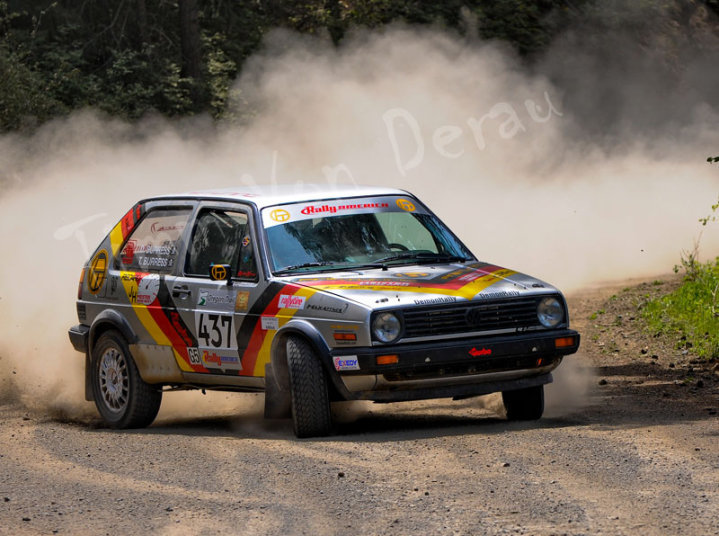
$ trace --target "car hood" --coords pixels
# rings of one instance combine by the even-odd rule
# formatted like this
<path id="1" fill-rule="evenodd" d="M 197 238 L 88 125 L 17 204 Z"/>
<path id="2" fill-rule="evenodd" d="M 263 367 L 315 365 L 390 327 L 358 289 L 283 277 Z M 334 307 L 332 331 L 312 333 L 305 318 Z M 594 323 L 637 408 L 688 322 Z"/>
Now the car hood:
<path id="1" fill-rule="evenodd" d="M 426 264 L 357 271 L 335 272 L 328 274 L 319 274 L 287 278 L 289 282 L 340 296 L 373 308 L 412 305 L 416 306 L 469 301 L 478 301 L 559 292 L 553 286 L 521 273 L 494 265 L 480 262 L 465 264 Z"/>

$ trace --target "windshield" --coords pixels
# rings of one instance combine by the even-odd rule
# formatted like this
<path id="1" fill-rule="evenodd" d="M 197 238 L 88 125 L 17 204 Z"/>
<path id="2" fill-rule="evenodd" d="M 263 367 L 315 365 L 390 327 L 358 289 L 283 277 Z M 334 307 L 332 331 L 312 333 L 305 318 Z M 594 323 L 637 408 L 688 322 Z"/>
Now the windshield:
<path id="1" fill-rule="evenodd" d="M 474 258 L 471 254 L 447 228 L 415 199 L 395 196 L 385 196 L 378 198 L 365 198 L 338 200 L 277 206 L 264 209 L 262 219 L 267 233 L 273 272 L 329 271 L 365 267 L 382 267 L 388 264 L 413 264 L 425 262 L 460 262 Z"/>

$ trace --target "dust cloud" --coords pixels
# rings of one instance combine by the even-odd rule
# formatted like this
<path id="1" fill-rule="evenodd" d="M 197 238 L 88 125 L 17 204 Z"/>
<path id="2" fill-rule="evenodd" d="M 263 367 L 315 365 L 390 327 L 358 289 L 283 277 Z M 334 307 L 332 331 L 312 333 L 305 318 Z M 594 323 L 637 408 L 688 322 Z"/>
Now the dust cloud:
<path id="1" fill-rule="evenodd" d="M 29 138 L 11 134 L 0 138 L 0 223 L 4 232 L 0 287 L 0 374 L 3 396 L 19 399 L 30 408 L 80 419 L 93 418 L 95 409 L 83 400 L 83 358 L 69 344 L 66 332 L 76 322 L 75 303 L 79 270 L 104 234 L 136 200 L 157 194 L 216 187 L 287 183 L 346 183 L 400 187 L 417 194 L 450 225 L 480 258 L 535 275 L 569 291 L 600 280 L 667 273 L 699 232 L 698 218 L 706 215 L 717 196 L 717 171 L 705 161 L 719 146 L 719 133 L 708 125 L 716 124 L 718 99 L 696 76 L 688 81 L 675 72 L 645 65 L 634 71 L 626 50 L 593 46 L 574 33 L 560 37 L 546 55 L 528 68 L 506 47 L 433 29 L 416 29 L 398 25 L 379 33 L 350 35 L 338 49 L 322 38 L 306 38 L 280 31 L 269 34 L 261 51 L 248 61 L 232 92 L 246 107 L 235 109 L 238 122 L 213 125 L 206 117 L 173 122 L 154 117 L 132 126 L 87 110 L 46 125 Z M 191 398 L 168 395 L 159 417 L 180 417 L 190 405 L 211 412 L 234 405 L 223 395 Z M 702 239 L 702 251 L 712 257 L 719 249 L 718 233 L 706 231 Z"/>

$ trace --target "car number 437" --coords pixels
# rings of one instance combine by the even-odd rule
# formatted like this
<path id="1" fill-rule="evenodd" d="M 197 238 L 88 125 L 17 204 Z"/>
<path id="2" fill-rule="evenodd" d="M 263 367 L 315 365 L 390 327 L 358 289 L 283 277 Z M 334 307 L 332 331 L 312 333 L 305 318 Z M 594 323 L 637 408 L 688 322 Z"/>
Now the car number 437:
<path id="1" fill-rule="evenodd" d="M 228 315 L 208 313 L 198 313 L 196 317 L 197 329 L 197 337 L 201 346 L 217 348 L 236 348 L 236 342 L 234 336 L 234 320 L 232 315 Z"/>

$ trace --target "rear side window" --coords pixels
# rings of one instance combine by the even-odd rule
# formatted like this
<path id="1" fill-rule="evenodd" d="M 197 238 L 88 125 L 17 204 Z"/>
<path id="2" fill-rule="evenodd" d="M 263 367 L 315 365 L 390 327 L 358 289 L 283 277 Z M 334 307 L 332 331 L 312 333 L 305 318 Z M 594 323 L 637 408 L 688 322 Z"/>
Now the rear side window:
<path id="1" fill-rule="evenodd" d="M 122 270 L 161 273 L 172 273 L 177 263 L 178 255 L 181 248 L 181 239 L 191 213 L 191 209 L 156 209 L 146 214 L 135 228 L 122 249 L 119 256 L 119 264 Z"/>

